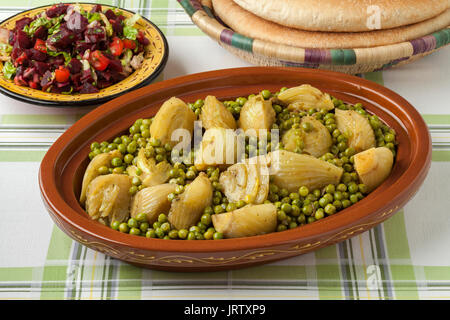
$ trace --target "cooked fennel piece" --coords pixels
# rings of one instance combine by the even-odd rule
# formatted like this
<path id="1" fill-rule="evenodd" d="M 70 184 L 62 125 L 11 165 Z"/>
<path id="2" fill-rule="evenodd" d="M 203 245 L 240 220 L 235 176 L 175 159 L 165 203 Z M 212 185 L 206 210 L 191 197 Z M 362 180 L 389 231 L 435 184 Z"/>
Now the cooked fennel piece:
<path id="1" fill-rule="evenodd" d="M 334 109 L 334 105 L 329 94 L 321 92 L 320 90 L 308 84 L 303 84 L 303 85 L 295 87 L 290 88 L 278 94 L 278 99 L 288 106 L 288 110 L 295 110 L 299 111 L 313 109 L 323 109 L 330 110 Z"/>
<path id="2" fill-rule="evenodd" d="M 272 107 L 272 103 L 271 100 L 265 100 L 261 95 L 254 96 L 248 99 L 241 109 L 240 116 L 238 123 L 240 128 L 248 135 L 259 137 L 266 134 L 268 130 L 270 130 L 275 120 L 276 114 Z"/>
<path id="3" fill-rule="evenodd" d="M 178 98 L 173 97 L 166 101 L 165 101 L 155 116 L 150 127 L 150 131 L 151 137 L 160 140 L 162 144 L 169 143 L 172 147 L 176 145 L 181 148 L 189 146 L 191 141 L 194 128 L 194 121 L 196 120 L 196 116 L 193 111 L 189 108 L 185 102 Z M 184 136 L 188 133 L 189 137 Z M 178 129 L 184 129 L 182 130 L 176 130 Z"/>
<path id="4" fill-rule="evenodd" d="M 338 184 L 343 173 L 343 169 L 332 164 L 326 161 L 321 160 L 309 155 L 296 153 L 283 150 L 277 150 L 268 154 L 270 161 L 270 175 L 272 176 L 274 184 L 282 188 L 286 188 L 290 192 L 297 192 L 301 186 L 307 186 L 310 190 L 319 189 L 329 184 Z"/>
<path id="5" fill-rule="evenodd" d="M 122 174 L 109 174 L 98 176 L 90 182 L 87 188 L 85 207 L 86 211 L 92 219 L 97 220 L 107 225 L 114 221 L 123 222 L 129 217 L 129 211 L 131 196 L 128 192 L 132 184 L 129 176 Z"/>
<path id="6" fill-rule="evenodd" d="M 291 151 L 293 152 L 302 151 L 315 157 L 319 157 L 328 152 L 329 152 L 333 142 L 330 134 L 327 128 L 319 121 L 313 117 L 309 116 L 304 116 L 299 124 L 301 128 L 306 124 L 307 130 L 303 129 L 297 128 L 291 128 L 283 134 L 282 140 L 285 150 Z"/>
<path id="7" fill-rule="evenodd" d="M 162 184 L 142 189 L 133 197 L 131 204 L 131 217 L 135 218 L 138 214 L 142 213 L 146 214 L 148 223 L 154 223 L 157 219 L 159 214 L 163 213 L 168 214 L 171 204 L 171 203 L 168 199 L 169 194 L 175 191 L 177 184 L 166 183 L 168 184 Z"/>
<path id="8" fill-rule="evenodd" d="M 390 174 L 393 164 L 394 159 L 392 151 L 385 147 L 379 147 L 377 148 L 371 148 L 359 153 L 354 156 L 354 163 L 355 169 L 362 183 L 364 183 L 367 187 L 368 192 L 372 191 L 382 183 Z"/>
<path id="9" fill-rule="evenodd" d="M 127 169 L 127 173 L 132 177 L 137 176 L 141 180 L 143 187 L 150 187 L 165 183 L 169 180 L 169 172 L 172 168 L 172 165 L 168 162 L 164 160 L 156 164 L 156 160 L 152 158 L 147 159 L 144 148 L 141 148 L 138 153 L 136 165 L 130 165 Z M 139 175 L 137 174 L 138 168 L 143 172 Z"/>
<path id="10" fill-rule="evenodd" d="M 236 163 L 220 174 L 219 182 L 223 189 L 223 191 L 229 202 L 237 202 L 241 200 L 245 201 L 246 203 L 261 204 L 267 199 L 269 190 L 269 182 L 270 178 L 265 156 L 260 156 L 247 159 L 242 163 Z"/>
<path id="11" fill-rule="evenodd" d="M 80 198 L 80 204 L 84 205 L 86 198 L 86 191 L 88 186 L 90 182 L 100 175 L 98 171 L 99 167 L 105 166 L 111 169 L 111 160 L 116 157 L 122 159 L 123 157 L 119 150 L 114 150 L 107 153 L 103 153 L 99 154 L 92 159 L 88 165 L 84 174 L 82 184 L 82 188 Z"/>
<path id="12" fill-rule="evenodd" d="M 201 140 L 200 146 L 195 155 L 195 167 L 199 170 L 206 170 L 208 166 L 217 166 L 223 169 L 235 163 L 236 162 L 238 149 L 237 136 L 234 130 L 230 130 L 225 128 L 218 127 L 206 130 Z"/>
<path id="13" fill-rule="evenodd" d="M 352 110 L 347 110 L 335 109 L 335 117 L 337 129 L 348 138 L 348 146 L 354 148 L 357 153 L 368 149 L 376 146 L 375 135 L 373 130 L 367 118 L 360 114 L 356 111 Z"/>
<path id="14" fill-rule="evenodd" d="M 277 210 L 274 204 L 268 203 L 269 204 L 249 205 L 242 208 L 229 212 L 217 214 L 211 216 L 213 225 L 215 229 L 223 234 L 225 238 L 234 238 L 252 236 L 275 232 L 277 225 Z"/>
<path id="15" fill-rule="evenodd" d="M 207 130 L 213 128 L 220 127 L 218 128 L 235 129 L 237 128 L 236 121 L 231 112 L 214 96 L 209 95 L 205 98 L 201 113 L 199 117 L 202 122 L 202 126 Z"/>
<path id="16" fill-rule="evenodd" d="M 212 204 L 213 190 L 211 183 L 208 177 L 205 173 L 202 172 L 186 187 L 184 192 L 178 197 L 173 200 L 169 211 L 168 218 L 169 222 L 178 230 L 188 228 L 198 222 L 205 208 Z"/>

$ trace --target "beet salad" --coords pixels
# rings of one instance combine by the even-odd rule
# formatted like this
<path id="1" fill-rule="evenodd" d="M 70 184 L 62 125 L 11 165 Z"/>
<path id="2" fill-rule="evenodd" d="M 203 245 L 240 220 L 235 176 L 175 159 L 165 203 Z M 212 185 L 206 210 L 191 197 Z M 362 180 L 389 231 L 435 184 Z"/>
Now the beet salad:
<path id="1" fill-rule="evenodd" d="M 18 85 L 53 93 L 67 94 L 82 93 L 95 93 L 124 79 L 136 70 L 140 68 L 144 60 L 146 47 L 150 42 L 141 31 L 136 28 L 136 23 L 141 17 L 137 13 L 127 19 L 119 9 L 109 9 L 103 12 L 101 5 L 96 5 L 89 11 L 85 11 L 80 4 L 58 4 L 33 17 L 26 17 L 17 21 L 14 30 L 0 29 L 0 59 L 3 63 L 2 73 L 5 78 L 12 80 Z"/>

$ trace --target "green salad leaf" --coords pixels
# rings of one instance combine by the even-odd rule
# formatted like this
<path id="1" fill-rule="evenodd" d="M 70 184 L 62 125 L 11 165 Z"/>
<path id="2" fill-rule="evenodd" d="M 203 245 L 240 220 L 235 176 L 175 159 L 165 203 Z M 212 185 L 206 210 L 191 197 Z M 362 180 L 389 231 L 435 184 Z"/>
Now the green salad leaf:
<path id="1" fill-rule="evenodd" d="M 126 38 L 130 40 L 136 40 L 137 34 L 138 34 L 138 30 L 136 28 L 125 25 L 123 29 L 123 33 Z"/>
<path id="2" fill-rule="evenodd" d="M 63 55 L 65 60 L 65 64 L 67 65 L 71 60 L 72 58 L 70 54 L 66 52 L 62 51 L 60 52 L 56 52 L 48 50 L 47 49 L 47 54 L 51 56 L 55 57 L 59 55 Z"/>
<path id="3" fill-rule="evenodd" d="M 4 76 L 8 79 L 12 80 L 15 74 L 16 74 L 16 70 L 17 70 L 14 66 L 10 61 L 8 61 L 4 63 L 2 71 Z"/>
<path id="4" fill-rule="evenodd" d="M 94 21 L 101 21 L 102 19 L 101 15 L 99 14 L 101 13 L 95 12 L 93 13 L 89 12 L 87 16 L 89 24 L 90 23 L 92 23 Z"/>
<path id="5" fill-rule="evenodd" d="M 27 35 L 31 36 L 34 35 L 34 34 L 39 27 L 43 26 L 47 28 L 47 29 L 51 27 L 52 26 L 51 19 L 40 17 L 33 21 L 28 25 L 23 28 L 23 31 L 27 33 Z"/>
<path id="6" fill-rule="evenodd" d="M 134 26 L 141 17 L 140 15 L 136 13 L 132 17 L 128 18 L 123 21 L 124 25 L 123 32 L 125 37 L 130 40 L 136 40 L 136 37 L 138 33 L 138 31 Z"/>
<path id="7" fill-rule="evenodd" d="M 0 43 L 0 55 L 6 56 L 10 56 L 9 55 L 12 51 L 13 47 L 9 44 L 4 43 Z"/>

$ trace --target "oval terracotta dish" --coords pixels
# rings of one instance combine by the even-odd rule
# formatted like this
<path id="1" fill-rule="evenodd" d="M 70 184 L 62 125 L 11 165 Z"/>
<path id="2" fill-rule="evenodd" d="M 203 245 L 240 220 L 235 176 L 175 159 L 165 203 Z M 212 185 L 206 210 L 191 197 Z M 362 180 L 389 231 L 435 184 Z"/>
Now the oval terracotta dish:
<path id="1" fill-rule="evenodd" d="M 42 161 L 39 174 L 40 188 L 43 200 L 52 218 L 59 227 L 72 238 L 88 247 L 129 263 L 150 268 L 174 271 L 206 271 L 230 269 L 265 263 L 298 255 L 348 239 L 375 226 L 399 211 L 415 193 L 423 182 L 429 169 L 431 158 L 431 141 L 427 126 L 418 112 L 403 98 L 386 88 L 364 79 L 335 72 L 295 68 L 251 67 L 220 70 L 190 75 L 159 82 L 126 94 L 95 109 L 70 127 L 50 148 Z M 153 116 L 164 101 L 173 96 L 177 96 L 187 102 L 194 101 L 207 95 L 214 95 L 221 99 L 230 99 L 268 89 L 274 92 L 285 86 L 290 87 L 306 83 L 349 103 L 362 102 L 368 111 L 376 114 L 388 125 L 396 130 L 399 144 L 397 157 L 392 172 L 386 181 L 364 199 L 352 206 L 334 215 L 310 224 L 286 231 L 245 238 L 197 241 L 152 239 L 121 233 L 90 219 L 78 202 L 83 174 L 88 162 L 91 142 L 107 140 L 124 133 L 137 119 Z"/>
<path id="2" fill-rule="evenodd" d="M 93 105 L 100 104 L 110 100 L 126 92 L 139 88 L 148 84 L 158 76 L 166 65 L 169 50 L 167 41 L 160 29 L 146 18 L 142 17 L 137 23 L 138 28 L 143 31 L 150 42 L 142 67 L 122 81 L 101 90 L 97 93 L 87 94 L 75 94 L 71 95 L 50 93 L 28 87 L 20 86 L 16 85 L 13 81 L 6 79 L 0 72 L 0 92 L 18 100 L 40 105 L 51 106 L 70 106 Z M 27 17 L 32 17 L 51 7 L 51 5 L 47 5 L 24 11 L 7 19 L 0 23 L 0 27 L 11 30 L 15 27 L 15 23 L 22 18 Z M 96 4 L 86 3 L 79 3 L 87 12 Z M 126 18 L 133 16 L 134 12 L 123 9 L 119 9 Z M 116 9 L 116 7 L 106 5 L 102 5 L 103 11 L 110 9 Z M 3 67 L 0 61 L 0 70 Z"/>

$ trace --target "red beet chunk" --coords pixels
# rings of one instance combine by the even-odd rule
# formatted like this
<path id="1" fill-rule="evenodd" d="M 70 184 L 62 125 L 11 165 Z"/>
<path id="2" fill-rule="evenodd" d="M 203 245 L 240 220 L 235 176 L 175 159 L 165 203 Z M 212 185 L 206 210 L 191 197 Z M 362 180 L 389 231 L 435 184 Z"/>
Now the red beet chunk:
<path id="1" fill-rule="evenodd" d="M 23 31 L 22 30 L 18 30 L 17 32 L 16 30 L 16 40 L 18 44 L 21 49 L 28 49 L 32 47 L 33 45 L 32 41 L 30 39 L 27 34 Z"/>
<path id="2" fill-rule="evenodd" d="M 32 19 L 28 17 L 24 17 L 16 21 L 15 28 L 16 26 L 16 30 L 23 30 L 23 28 L 27 25 L 28 25 L 33 21 Z"/>
<path id="3" fill-rule="evenodd" d="M 82 32 L 85 30 L 88 24 L 88 19 L 79 13 L 75 11 L 73 11 L 70 15 L 66 23 L 66 27 L 70 30 L 77 33 Z"/>
<path id="4" fill-rule="evenodd" d="M 60 5 L 56 5 L 48 9 L 47 9 L 46 13 L 47 17 L 52 18 L 59 16 L 66 13 L 67 11 L 67 5 L 65 4 L 58 4 Z"/>

